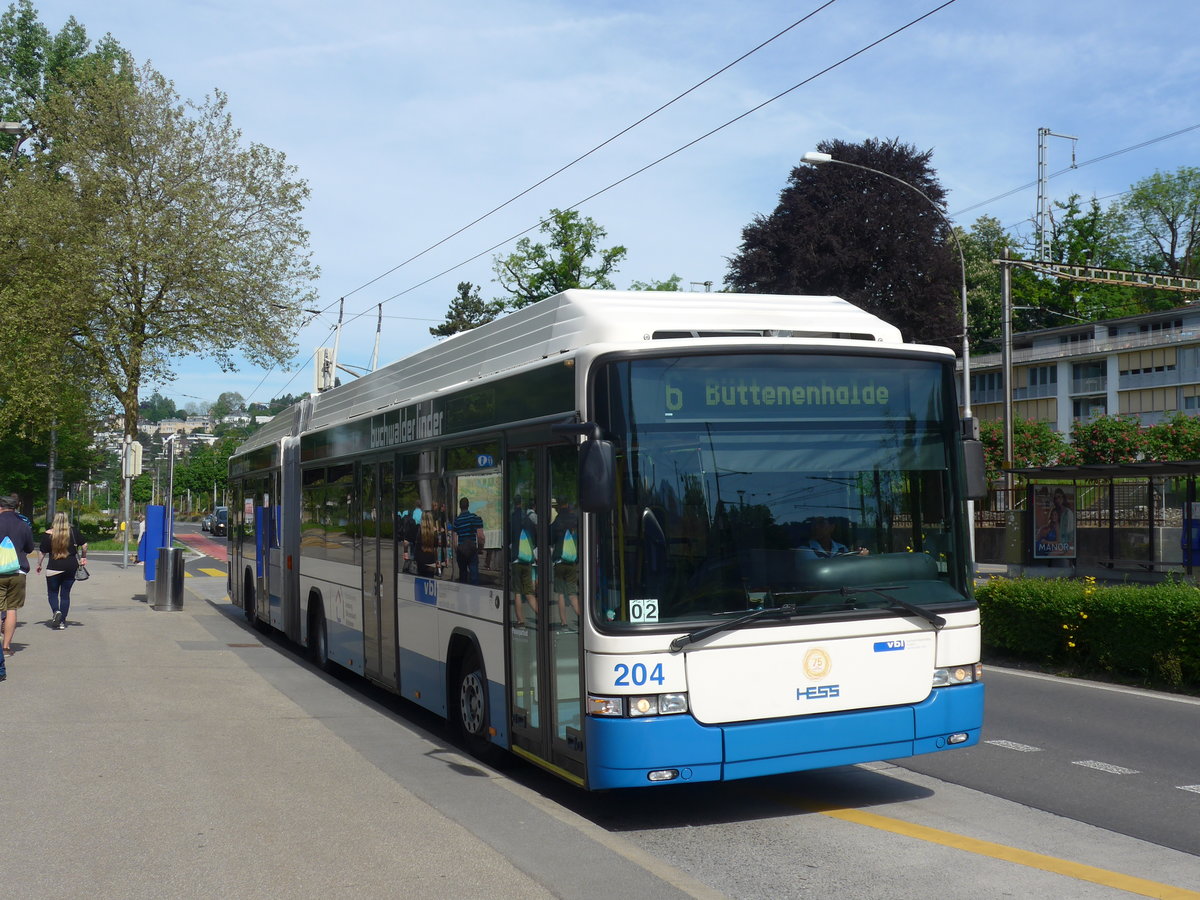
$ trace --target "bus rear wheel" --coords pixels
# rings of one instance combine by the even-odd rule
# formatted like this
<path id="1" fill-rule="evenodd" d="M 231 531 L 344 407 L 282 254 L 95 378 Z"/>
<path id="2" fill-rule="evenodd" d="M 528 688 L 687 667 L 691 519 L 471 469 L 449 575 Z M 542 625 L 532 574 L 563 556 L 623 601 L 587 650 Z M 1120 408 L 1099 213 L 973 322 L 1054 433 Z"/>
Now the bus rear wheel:
<path id="1" fill-rule="evenodd" d="M 312 614 L 309 631 L 309 652 L 311 660 L 317 667 L 324 671 L 328 671 L 330 667 L 328 648 L 328 632 L 323 609 L 318 605 Z"/>

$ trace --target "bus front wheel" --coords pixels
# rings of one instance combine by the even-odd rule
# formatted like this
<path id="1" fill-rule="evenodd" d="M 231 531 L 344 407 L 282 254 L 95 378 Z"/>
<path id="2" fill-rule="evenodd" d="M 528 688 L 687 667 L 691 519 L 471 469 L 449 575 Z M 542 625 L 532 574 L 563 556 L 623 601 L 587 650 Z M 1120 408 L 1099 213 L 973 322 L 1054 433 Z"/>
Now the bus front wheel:
<path id="1" fill-rule="evenodd" d="M 487 686 L 482 666 L 476 651 L 471 650 L 461 659 L 457 681 L 457 726 L 470 752 L 478 756 L 486 755 L 490 745 L 487 735 L 488 725 Z"/>

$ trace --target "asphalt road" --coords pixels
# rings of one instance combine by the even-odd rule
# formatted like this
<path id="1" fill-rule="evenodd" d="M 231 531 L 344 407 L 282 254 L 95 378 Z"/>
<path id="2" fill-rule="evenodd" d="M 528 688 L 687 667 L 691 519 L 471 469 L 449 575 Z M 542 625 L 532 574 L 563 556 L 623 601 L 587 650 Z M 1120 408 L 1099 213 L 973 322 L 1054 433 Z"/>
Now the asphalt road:
<path id="1" fill-rule="evenodd" d="M 902 767 L 1069 818 L 1200 856 L 1200 699 L 992 667 L 986 671 L 987 695 L 983 742 L 967 750 L 898 761 Z"/>
<path id="2" fill-rule="evenodd" d="M 515 758 L 506 761 L 502 782 L 567 823 L 609 834 L 640 854 L 630 862 L 658 859 L 726 896 L 779 898 L 819 896 L 926 897 L 931 895 L 1113 897 L 1130 895 L 1200 897 L 1195 858 L 1200 852 L 1200 700 L 989 668 L 985 742 L 978 747 L 872 766 L 847 767 L 732 783 L 586 794 Z M 514 831 L 506 826 L 493 833 L 481 826 L 469 793 L 458 799 L 426 794 L 428 803 L 466 825 L 522 869 L 532 866 Z M 443 721 L 348 674 L 336 678 L 349 692 L 413 726 L 449 740 Z M 320 720 L 386 772 L 403 766 L 389 738 L 376 746 L 338 725 L 339 717 L 324 711 Z M 190 578 L 229 618 L 242 622 L 241 613 L 224 603 L 221 578 Z M 293 660 L 281 669 L 274 662 L 262 670 L 267 678 L 307 667 L 280 635 L 266 640 Z M 188 566 L 194 577 L 224 566 L 211 559 Z M 294 689 L 288 695 L 305 709 L 312 703 L 307 690 Z M 569 860 L 559 876 L 572 881 Z"/>

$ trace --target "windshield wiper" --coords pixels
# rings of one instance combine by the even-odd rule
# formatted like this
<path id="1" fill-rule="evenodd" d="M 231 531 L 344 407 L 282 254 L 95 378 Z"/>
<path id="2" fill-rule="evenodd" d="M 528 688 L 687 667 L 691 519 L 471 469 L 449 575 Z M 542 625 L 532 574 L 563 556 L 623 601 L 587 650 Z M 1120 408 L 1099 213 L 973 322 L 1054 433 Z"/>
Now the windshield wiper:
<path id="1" fill-rule="evenodd" d="M 672 640 L 669 647 L 672 652 L 677 652 L 686 646 L 723 631 L 734 630 L 756 621 L 767 619 L 784 619 L 829 609 L 833 607 L 800 607 L 793 603 L 787 603 L 777 607 L 770 607 L 752 611 L 735 619 L 711 625 Z M 885 599 L 891 606 L 927 620 L 938 630 L 945 626 L 946 620 L 932 611 L 900 599 L 886 592 L 909 589 L 907 585 L 883 585 L 881 586 L 845 587 L 831 589 L 788 592 L 774 596 L 809 597 L 824 595 L 836 595 L 845 598 L 852 598 L 861 594 L 875 594 Z"/>
<path id="2" fill-rule="evenodd" d="M 762 619 L 789 618 L 799 614 L 802 610 L 794 604 L 785 604 L 778 607 L 770 607 L 755 610 L 732 620 L 711 625 L 672 640 L 669 647 L 672 652 L 678 651 L 687 645 L 723 631 L 736 629 L 746 624 Z"/>
<path id="3" fill-rule="evenodd" d="M 894 596 L 888 592 L 908 589 L 908 585 L 883 585 L 879 586 L 845 587 L 829 590 L 820 590 L 789 593 L 788 596 L 816 596 L 822 594 L 834 594 L 844 597 L 849 598 L 862 594 L 875 594 L 887 600 L 893 607 L 901 609 L 928 621 L 938 630 L 945 626 L 946 622 L 944 618 L 929 610 Z"/>

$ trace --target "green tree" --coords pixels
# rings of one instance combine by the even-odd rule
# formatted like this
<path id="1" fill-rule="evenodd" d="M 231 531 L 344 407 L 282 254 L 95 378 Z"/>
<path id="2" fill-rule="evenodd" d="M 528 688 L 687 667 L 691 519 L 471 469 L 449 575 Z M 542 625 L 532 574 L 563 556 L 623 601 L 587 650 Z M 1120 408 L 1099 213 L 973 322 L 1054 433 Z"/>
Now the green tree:
<path id="1" fill-rule="evenodd" d="M 956 229 L 962 246 L 967 273 L 968 315 L 970 343 L 973 352 L 994 352 L 999 348 L 1002 335 L 1002 309 L 1000 268 L 994 261 L 1000 257 L 1004 247 L 1012 248 L 1012 241 L 999 220 L 993 217 L 983 216 L 976 220 L 969 231 Z"/>
<path id="2" fill-rule="evenodd" d="M 237 392 L 222 392 L 210 408 L 210 416 L 214 425 L 218 423 L 224 418 L 234 413 L 244 411 L 246 406 L 243 396 Z"/>
<path id="3" fill-rule="evenodd" d="M 681 278 L 678 274 L 672 274 L 668 279 L 660 281 L 654 280 L 648 282 L 636 281 L 632 282 L 629 289 L 631 291 L 676 291 L 680 290 Z"/>
<path id="4" fill-rule="evenodd" d="M 582 216 L 578 211 L 552 209 L 549 216 L 541 223 L 540 231 L 548 237 L 547 243 L 535 243 L 526 236 L 517 242 L 514 253 L 494 259 L 493 266 L 498 284 L 510 295 L 503 301 L 505 309 L 515 310 L 569 289 L 580 288 L 612 289 L 611 276 L 628 251 L 622 245 L 602 250 L 599 245 L 608 233 L 589 217 Z"/>
<path id="5" fill-rule="evenodd" d="M 1185 277 L 1196 277 L 1200 272 L 1200 167 L 1184 166 L 1172 173 L 1158 172 L 1135 183 L 1127 196 L 1117 204 L 1116 209 L 1137 252 L 1137 260 L 1141 267 L 1151 271 Z"/>
<path id="6" fill-rule="evenodd" d="M 224 370 L 233 370 L 238 351 L 255 364 L 284 364 L 291 356 L 301 307 L 310 304 L 316 270 L 310 263 L 300 213 L 309 190 L 279 153 L 256 143 L 245 146 L 227 111 L 226 95 L 216 92 L 199 105 L 181 102 L 170 83 L 152 68 L 126 66 L 119 74 L 89 71 L 44 98 L 35 109 L 34 162 L 17 170 L 5 187 L 4 209 L 11 213 L 0 220 L 0 249 L 23 246 L 17 236 L 33 236 L 45 246 L 40 254 L 12 253 L 0 259 L 15 276 L 0 298 L 0 340 L 12 333 L 12 322 L 38 320 L 49 344 L 68 348 L 73 377 L 95 380 L 124 410 L 126 433 L 136 431 L 139 391 L 146 380 L 164 383 L 173 378 L 173 359 L 190 354 L 211 358 Z M 18 343 L 16 363 L 26 372 L 36 353 Z M 48 302 L 54 304 L 54 316 L 43 314 Z"/>
<path id="7" fill-rule="evenodd" d="M 1025 269 L 1015 269 L 1013 275 L 1014 305 L 1035 307 L 1014 312 L 1014 329 L 1023 331 L 1071 324 L 1070 316 L 1088 321 L 1132 315 L 1159 307 L 1146 293 L 1127 286 L 1089 283 L 1047 276 Z M 1112 209 L 1105 210 L 1094 197 L 1084 206 L 1079 195 L 1073 193 L 1066 203 L 1054 202 L 1050 212 L 1050 261 L 1073 266 L 1092 266 L 1115 269 L 1132 269 L 1132 251 L 1120 219 Z M 1031 257 L 1036 257 L 1036 247 L 1029 246 Z"/>
<path id="8" fill-rule="evenodd" d="M 837 160 L 877 170 L 906 183 L 910 188 L 878 173 L 832 164 L 816 167 L 802 165 L 793 169 L 775 210 L 768 216 L 760 215 L 742 231 L 742 244 L 730 261 L 726 282 L 735 291 L 786 294 L 835 294 L 897 326 L 907 339 L 955 347 L 961 333 L 961 267 L 944 215 L 945 193 L 931 165 L 932 151 L 921 151 L 898 140 L 869 139 L 858 145 L 838 140 L 820 142 L 817 148 Z"/>
<path id="9" fill-rule="evenodd" d="M 156 423 L 169 418 L 176 418 L 183 415 L 178 409 L 173 401 L 163 396 L 156 390 L 149 398 L 139 403 L 140 417 L 146 421 Z"/>
<path id="10" fill-rule="evenodd" d="M 503 313 L 505 306 L 504 301 L 484 301 L 480 295 L 479 288 L 468 281 L 458 283 L 456 296 L 452 301 L 444 322 L 429 329 L 431 335 L 443 337 L 472 329 L 492 320 Z"/>

